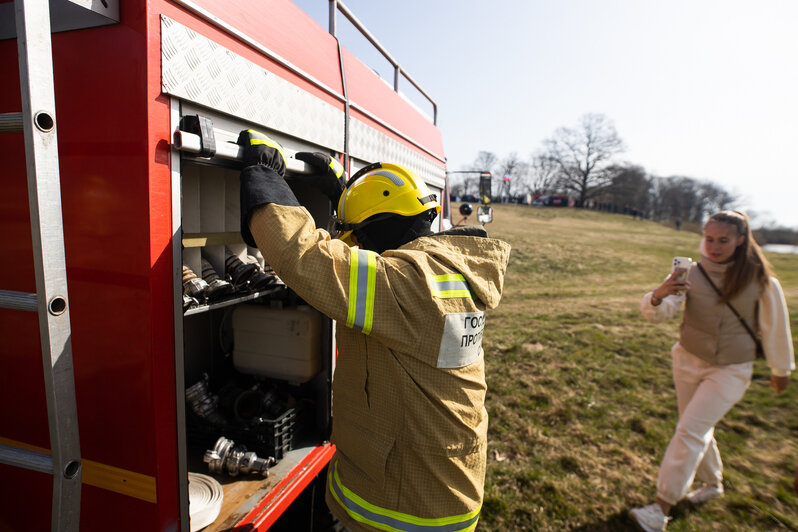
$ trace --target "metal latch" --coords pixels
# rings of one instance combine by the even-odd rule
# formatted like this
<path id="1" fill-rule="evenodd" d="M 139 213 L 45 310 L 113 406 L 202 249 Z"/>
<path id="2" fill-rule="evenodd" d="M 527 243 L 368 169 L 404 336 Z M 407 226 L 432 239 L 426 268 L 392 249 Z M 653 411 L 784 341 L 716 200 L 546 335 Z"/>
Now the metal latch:
<path id="1" fill-rule="evenodd" d="M 173 140 L 175 145 L 180 146 L 184 144 L 185 140 L 181 134 L 183 132 L 189 133 L 198 137 L 194 142 L 199 141 L 199 146 L 194 146 L 196 154 L 201 157 L 213 157 L 216 153 L 216 142 L 213 127 L 212 119 L 198 115 L 186 115 L 181 118 L 178 130 L 174 132 Z"/>

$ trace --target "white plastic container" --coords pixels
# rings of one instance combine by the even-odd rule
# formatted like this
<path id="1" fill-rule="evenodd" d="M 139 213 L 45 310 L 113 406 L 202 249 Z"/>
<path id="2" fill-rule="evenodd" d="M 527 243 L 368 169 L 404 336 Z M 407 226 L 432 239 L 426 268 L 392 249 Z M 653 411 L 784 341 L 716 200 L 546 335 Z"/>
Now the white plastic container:
<path id="1" fill-rule="evenodd" d="M 298 383 L 306 382 L 316 375 L 321 368 L 321 314 L 311 307 L 303 306 L 287 309 L 275 309 L 260 305 L 240 305 L 233 311 L 232 320 L 234 342 L 233 361 L 235 368 L 242 373 L 251 374 Z"/>

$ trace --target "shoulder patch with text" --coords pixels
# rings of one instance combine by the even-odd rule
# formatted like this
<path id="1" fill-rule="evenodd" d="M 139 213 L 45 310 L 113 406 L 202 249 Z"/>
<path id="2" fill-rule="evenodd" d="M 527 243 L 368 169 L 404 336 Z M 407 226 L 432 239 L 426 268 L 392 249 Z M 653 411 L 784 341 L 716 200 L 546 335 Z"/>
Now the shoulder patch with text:
<path id="1" fill-rule="evenodd" d="M 468 366 L 479 358 L 481 351 L 481 345 L 485 321 L 485 311 L 478 312 L 454 313 L 445 315 L 445 323 L 437 363 L 437 368 L 456 368 Z"/>

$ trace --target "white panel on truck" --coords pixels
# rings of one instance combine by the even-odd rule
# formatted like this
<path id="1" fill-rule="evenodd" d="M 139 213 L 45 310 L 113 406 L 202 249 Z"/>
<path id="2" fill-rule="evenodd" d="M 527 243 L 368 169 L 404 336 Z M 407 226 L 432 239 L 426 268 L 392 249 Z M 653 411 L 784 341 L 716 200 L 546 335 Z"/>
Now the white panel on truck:
<path id="1" fill-rule="evenodd" d="M 222 113 L 309 143 L 343 153 L 344 143 L 345 115 L 343 111 L 169 18 L 162 15 L 162 88 L 163 92 Z M 391 162 L 409 167 L 432 186 L 444 188 L 445 170 L 443 164 L 402 143 L 357 119 L 350 118 L 350 154 L 353 158 L 368 162 Z M 215 117 L 214 126 L 219 127 L 222 117 Z M 278 138 L 279 141 L 290 146 L 292 142 Z"/>
<path id="2" fill-rule="evenodd" d="M 285 133 L 340 152 L 344 150 L 344 113 L 328 103 L 188 28 L 162 15 L 162 88 L 163 92 Z"/>

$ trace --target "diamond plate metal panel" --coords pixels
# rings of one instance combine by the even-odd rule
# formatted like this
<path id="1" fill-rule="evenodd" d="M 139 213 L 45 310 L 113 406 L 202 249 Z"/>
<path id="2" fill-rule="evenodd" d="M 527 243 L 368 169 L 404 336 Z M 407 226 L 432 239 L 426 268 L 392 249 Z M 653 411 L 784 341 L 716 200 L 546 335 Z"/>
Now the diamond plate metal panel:
<path id="1" fill-rule="evenodd" d="M 350 119 L 350 156 L 369 162 L 389 162 L 409 167 L 428 183 L 440 188 L 444 188 L 445 178 L 445 168 L 439 163 L 427 157 L 386 135 L 357 119 Z"/>
<path id="2" fill-rule="evenodd" d="M 344 113 L 328 103 L 167 17 L 161 15 L 162 87 L 163 92 L 308 141 L 341 152 L 344 148 Z"/>

